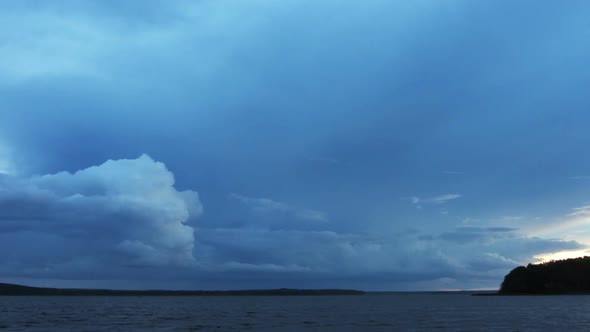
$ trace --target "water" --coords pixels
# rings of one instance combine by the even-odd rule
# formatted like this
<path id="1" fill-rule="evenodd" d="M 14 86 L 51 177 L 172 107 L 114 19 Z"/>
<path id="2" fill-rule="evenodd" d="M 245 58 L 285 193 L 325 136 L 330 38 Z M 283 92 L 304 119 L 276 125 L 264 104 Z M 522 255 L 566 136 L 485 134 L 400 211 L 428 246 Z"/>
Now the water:
<path id="1" fill-rule="evenodd" d="M 455 295 L 410 293 L 381 295 L 306 297 L 4 297 L 0 296 L 0 331 L 231 331 L 240 330 L 263 331 L 492 331 L 590 331 L 590 296 L 502 297 L 475 297 L 464 294 Z"/>

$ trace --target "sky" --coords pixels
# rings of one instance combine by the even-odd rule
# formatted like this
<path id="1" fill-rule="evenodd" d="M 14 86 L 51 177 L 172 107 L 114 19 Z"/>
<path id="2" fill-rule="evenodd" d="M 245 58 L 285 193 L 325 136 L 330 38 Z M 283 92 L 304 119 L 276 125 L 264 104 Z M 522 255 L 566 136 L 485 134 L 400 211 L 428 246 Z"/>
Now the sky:
<path id="1" fill-rule="evenodd" d="M 158 1 L 65 0 L 0 2 L 0 281 L 43 286 L 182 289 L 305 288 L 352 288 L 370 290 L 496 289 L 510 269 L 533 262 L 586 255 L 590 244 L 590 130 L 590 66 L 590 3 L 586 1 L 398 0 L 166 0 Z"/>

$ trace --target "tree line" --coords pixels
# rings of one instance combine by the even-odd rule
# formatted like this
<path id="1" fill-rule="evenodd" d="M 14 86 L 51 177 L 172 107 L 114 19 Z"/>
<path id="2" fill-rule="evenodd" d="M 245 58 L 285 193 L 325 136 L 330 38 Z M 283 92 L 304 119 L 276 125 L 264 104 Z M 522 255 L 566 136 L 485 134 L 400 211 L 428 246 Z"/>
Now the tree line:
<path id="1" fill-rule="evenodd" d="M 529 264 L 526 266 L 520 266 L 512 270 L 504 279 L 499 292 L 501 294 L 553 294 L 576 293 L 590 293 L 590 256 L 584 257 L 551 261 L 538 264 Z"/>

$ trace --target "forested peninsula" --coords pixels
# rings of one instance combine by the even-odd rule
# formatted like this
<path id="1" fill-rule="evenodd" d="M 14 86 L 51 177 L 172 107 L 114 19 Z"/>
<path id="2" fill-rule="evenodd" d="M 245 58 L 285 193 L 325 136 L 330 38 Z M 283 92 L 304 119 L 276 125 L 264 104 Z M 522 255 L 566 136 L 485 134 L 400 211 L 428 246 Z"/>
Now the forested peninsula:
<path id="1" fill-rule="evenodd" d="M 34 287 L 11 284 L 0 283 L 0 296 L 78 296 L 298 296 L 347 295 L 363 295 L 364 291 L 340 289 L 291 289 L 283 288 L 279 289 L 257 290 L 122 290 L 98 289 L 49 288 Z"/>
<path id="2" fill-rule="evenodd" d="M 529 264 L 526 266 L 520 266 L 514 269 L 505 277 L 498 294 L 503 295 L 546 295 L 569 294 L 590 294 L 590 257 L 586 256 L 584 257 L 553 261 L 537 264 Z"/>

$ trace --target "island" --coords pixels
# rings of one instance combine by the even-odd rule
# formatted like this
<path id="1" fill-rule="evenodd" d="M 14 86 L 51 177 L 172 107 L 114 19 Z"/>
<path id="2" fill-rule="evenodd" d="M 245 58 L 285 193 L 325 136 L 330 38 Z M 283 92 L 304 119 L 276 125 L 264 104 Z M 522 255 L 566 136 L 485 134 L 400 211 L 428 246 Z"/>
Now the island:
<path id="1" fill-rule="evenodd" d="M 341 295 L 363 295 L 366 293 L 358 290 L 336 289 L 291 289 L 287 288 L 254 290 L 123 290 L 101 289 L 50 288 L 40 287 L 34 287 L 12 284 L 0 283 L 0 296 L 318 296 Z"/>
<path id="2" fill-rule="evenodd" d="M 505 277 L 498 294 L 501 295 L 548 295 L 571 294 L 590 294 L 590 257 L 586 256 L 584 257 L 552 261 L 538 264 L 529 264 L 526 266 L 520 266 L 514 269 Z"/>

